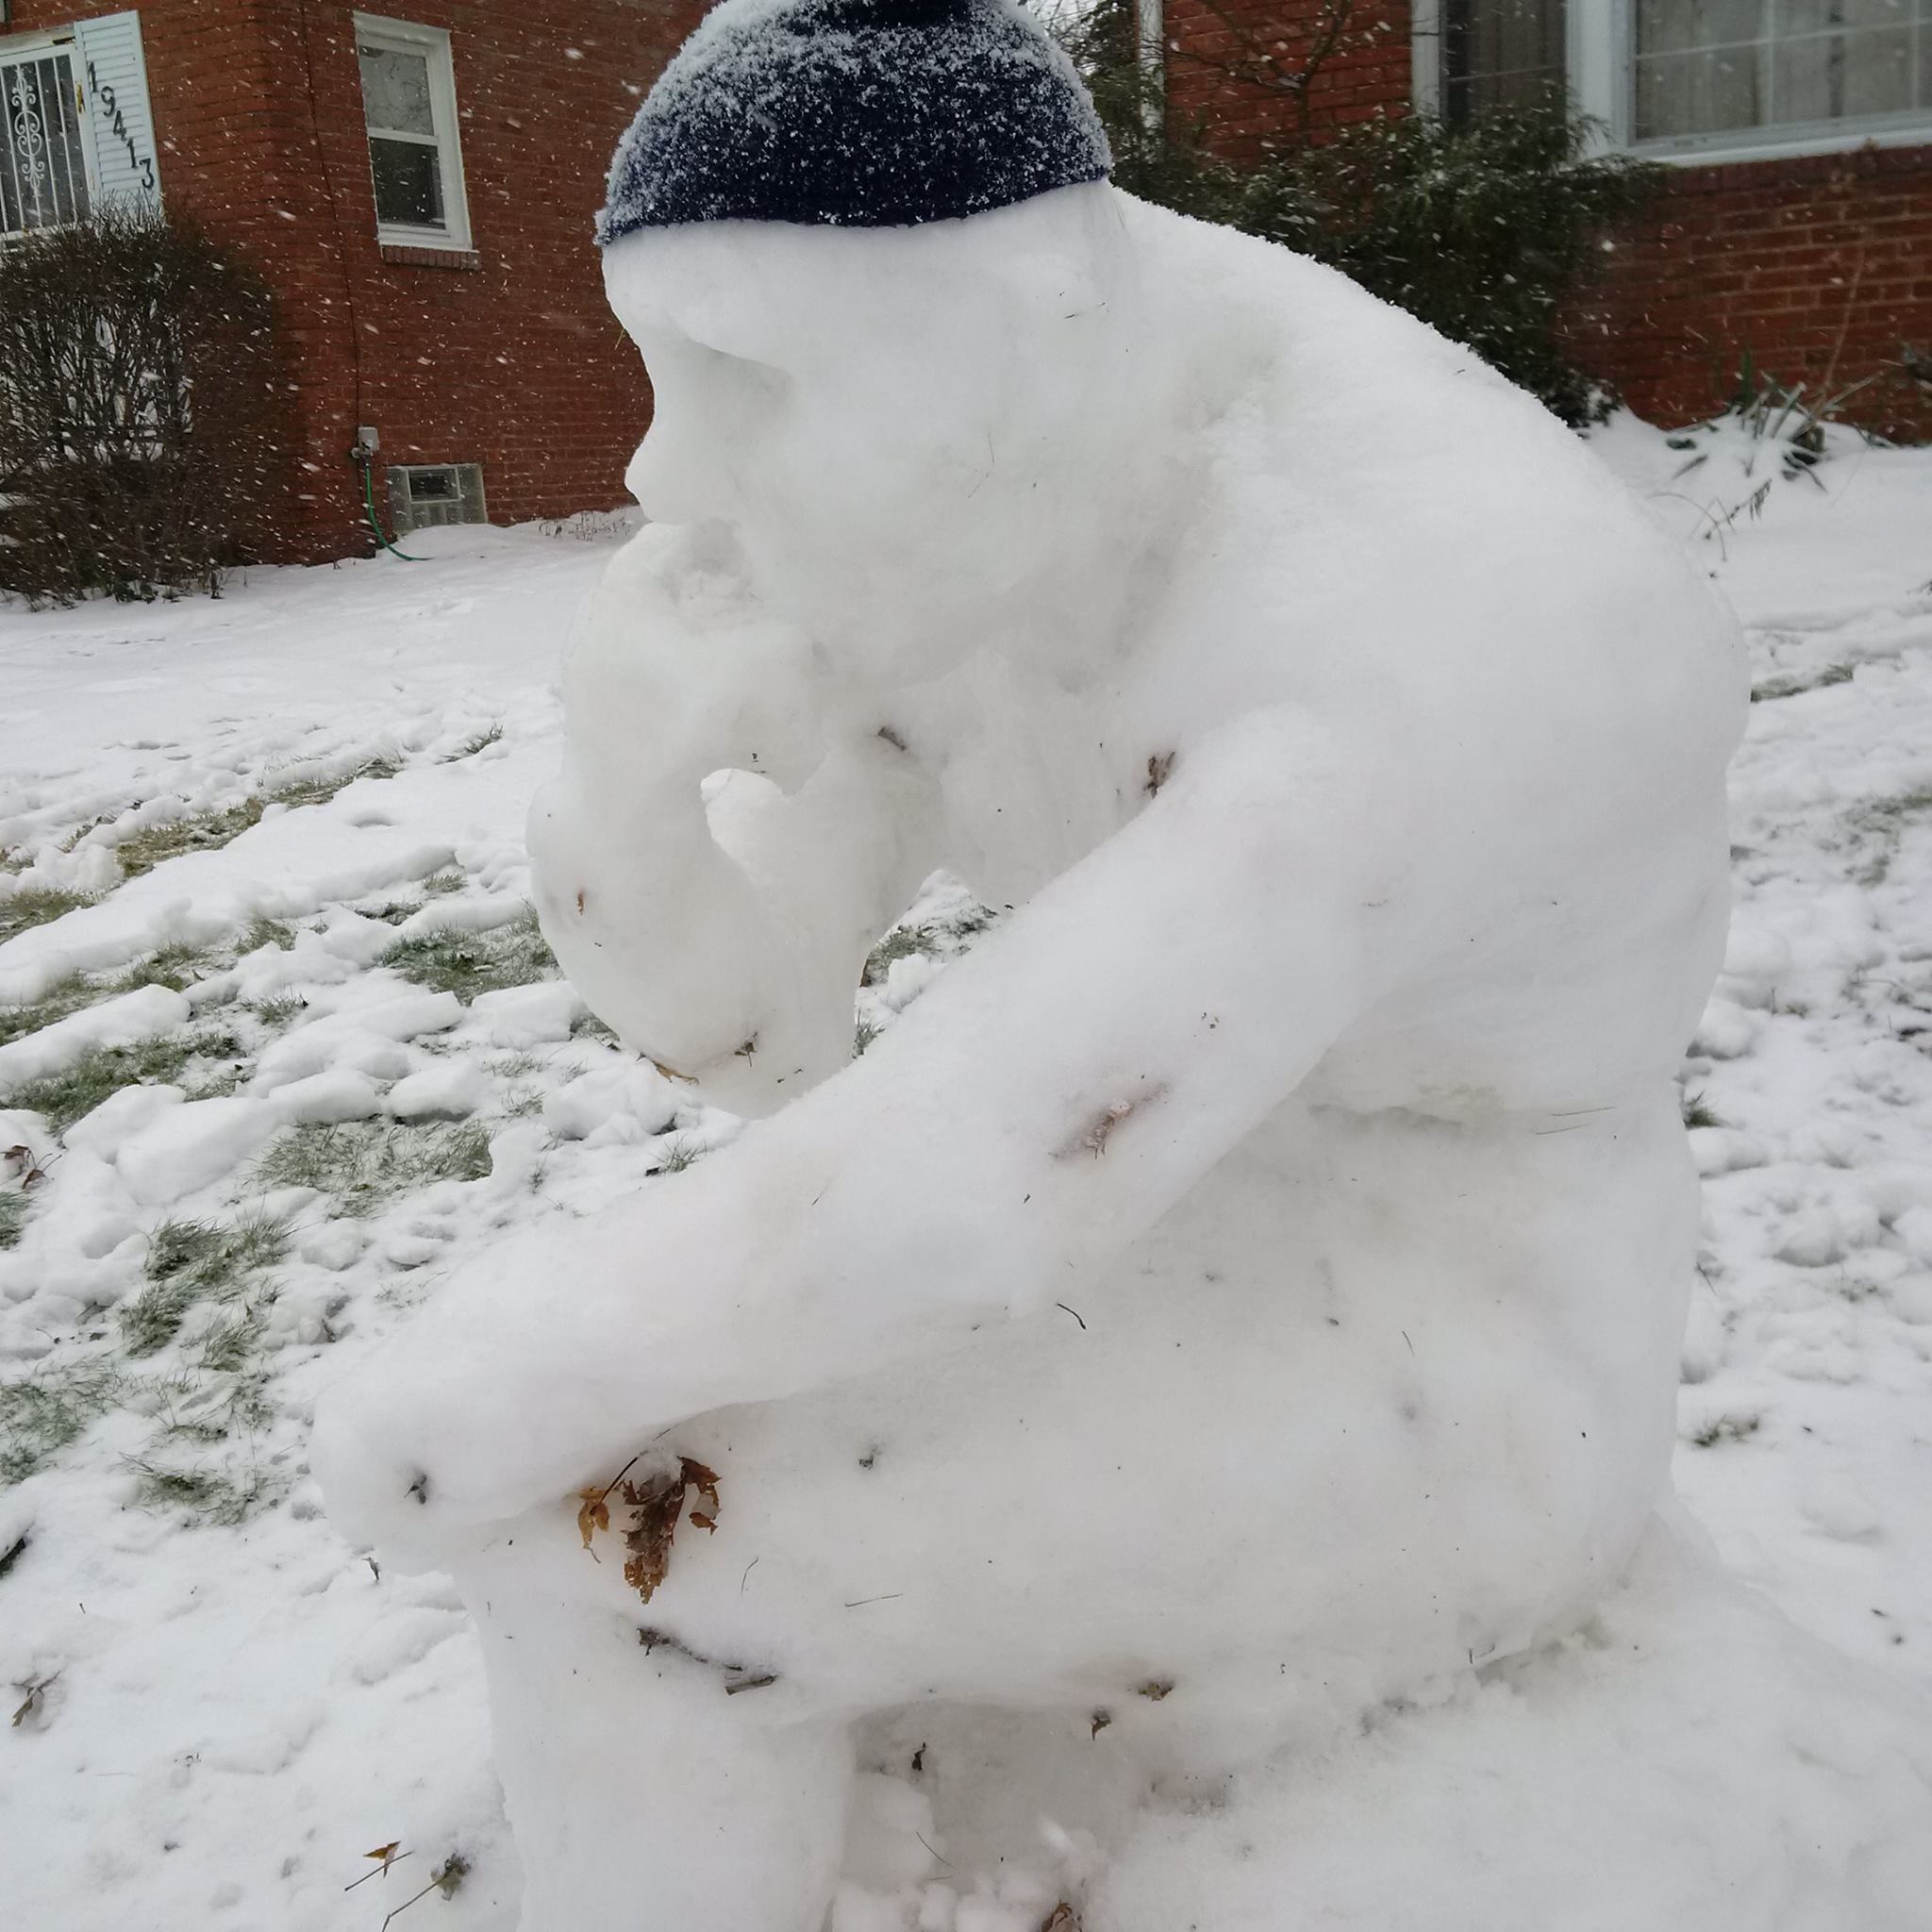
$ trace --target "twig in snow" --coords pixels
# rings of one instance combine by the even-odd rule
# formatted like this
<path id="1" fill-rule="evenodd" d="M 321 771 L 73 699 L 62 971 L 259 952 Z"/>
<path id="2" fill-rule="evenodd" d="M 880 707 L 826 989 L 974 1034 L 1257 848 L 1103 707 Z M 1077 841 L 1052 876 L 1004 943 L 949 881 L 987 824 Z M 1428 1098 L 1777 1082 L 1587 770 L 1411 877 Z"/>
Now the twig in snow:
<path id="1" fill-rule="evenodd" d="M 453 1852 L 431 1876 L 428 1884 L 421 1890 L 391 1911 L 383 1921 L 383 1932 L 397 1916 L 432 1890 L 441 1890 L 445 1899 L 452 1898 L 469 1870 L 468 1861 L 458 1853 Z"/>

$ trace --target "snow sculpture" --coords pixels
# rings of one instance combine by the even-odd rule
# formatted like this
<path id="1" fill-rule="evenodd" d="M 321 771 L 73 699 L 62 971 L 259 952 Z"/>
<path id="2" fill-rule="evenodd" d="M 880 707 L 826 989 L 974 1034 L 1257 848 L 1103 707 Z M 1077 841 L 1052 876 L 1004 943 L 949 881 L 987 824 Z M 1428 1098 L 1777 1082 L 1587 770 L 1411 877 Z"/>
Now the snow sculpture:
<path id="1" fill-rule="evenodd" d="M 531 821 L 544 930 L 588 1001 L 659 1064 L 760 1122 L 725 1151 L 592 1217 L 507 1244 L 337 1391 L 318 1420 L 314 1463 L 344 1529 L 457 1577 L 481 1626 L 530 1932 L 814 1932 L 837 1881 L 858 1733 L 901 1771 L 938 1735 L 1008 1755 L 974 1802 L 1034 1802 L 1104 1837 L 1151 1778 L 1210 1774 L 1573 1626 L 1626 1563 L 1664 1479 L 1697 1206 L 1672 1076 L 1718 962 L 1726 908 L 1723 774 L 1744 695 L 1734 626 L 1695 574 L 1574 437 L 1468 355 L 1320 266 L 1119 195 L 1078 82 L 1008 0 L 726 0 L 665 75 L 619 154 L 604 233 L 609 297 L 654 375 L 658 412 L 629 479 L 652 524 L 613 561 L 568 659 L 569 761 Z M 857 1062 L 852 994 L 868 946 L 939 866 L 1011 915 Z M 643 1608 L 598 1517 L 633 1496 L 635 1581 L 669 1568 Z M 916 1845 L 875 1887 L 940 1875 Z"/>

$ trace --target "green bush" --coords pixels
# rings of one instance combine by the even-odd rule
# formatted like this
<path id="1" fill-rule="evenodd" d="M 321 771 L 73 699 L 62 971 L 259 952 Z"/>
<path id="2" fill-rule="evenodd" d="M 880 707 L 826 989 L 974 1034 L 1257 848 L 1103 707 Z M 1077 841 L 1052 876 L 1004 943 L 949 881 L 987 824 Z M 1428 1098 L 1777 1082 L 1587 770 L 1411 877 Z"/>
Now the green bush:
<path id="1" fill-rule="evenodd" d="M 0 589 L 36 604 L 71 604 L 94 591 L 144 600 L 192 588 L 216 591 L 225 570 L 249 558 L 275 459 L 284 392 L 277 375 L 272 299 L 261 278 L 229 258 L 192 225 L 152 209 L 108 204 L 75 226 L 36 231 L 8 244 L 0 281 Z"/>
<path id="2" fill-rule="evenodd" d="M 1305 115 L 1284 113 L 1280 146 L 1257 163 L 1239 166 L 1213 152 L 1211 122 L 1186 123 L 1166 108 L 1158 76 L 1141 64 L 1133 0 L 1106 0 L 1065 31 L 1115 149 L 1114 182 L 1141 198 L 1270 240 L 1341 269 L 1367 289 L 1464 344 L 1573 425 L 1602 418 L 1614 397 L 1574 359 L 1561 319 L 1592 277 L 1605 234 L 1642 210 L 1667 171 L 1624 156 L 1588 156 L 1592 125 L 1557 96 L 1535 106 L 1488 109 L 1457 127 L 1423 115 L 1371 121 L 1311 139 Z"/>

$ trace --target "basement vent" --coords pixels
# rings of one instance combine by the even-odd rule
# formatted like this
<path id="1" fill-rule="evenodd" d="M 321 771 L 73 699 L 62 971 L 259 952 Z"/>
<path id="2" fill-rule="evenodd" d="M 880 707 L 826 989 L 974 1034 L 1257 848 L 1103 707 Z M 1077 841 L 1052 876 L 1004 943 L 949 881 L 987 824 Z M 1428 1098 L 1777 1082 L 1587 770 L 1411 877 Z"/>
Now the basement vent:
<path id="1" fill-rule="evenodd" d="M 391 466 L 388 472 L 391 512 L 396 531 L 399 535 L 427 526 L 488 522 L 481 465 L 475 462 L 438 465 Z"/>

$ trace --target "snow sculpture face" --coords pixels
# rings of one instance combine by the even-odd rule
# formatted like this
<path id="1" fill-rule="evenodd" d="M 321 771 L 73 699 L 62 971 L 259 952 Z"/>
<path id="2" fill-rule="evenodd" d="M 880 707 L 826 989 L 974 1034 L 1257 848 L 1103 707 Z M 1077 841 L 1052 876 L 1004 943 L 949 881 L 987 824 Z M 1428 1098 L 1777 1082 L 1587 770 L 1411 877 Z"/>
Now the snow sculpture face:
<path id="1" fill-rule="evenodd" d="M 641 232 L 607 251 L 607 287 L 614 309 L 641 350 L 656 390 L 655 419 L 626 479 L 645 513 L 658 523 L 729 525 L 761 595 L 870 660 L 870 672 L 940 669 L 905 660 L 916 632 L 926 654 L 969 647 L 1068 542 L 1066 507 L 1090 500 L 1124 424 L 1134 301 L 1129 254 L 1111 189 L 1100 183 L 1066 189 L 991 214 L 908 230 L 853 231 L 741 222 Z M 906 598 L 917 600 L 919 623 L 907 623 Z"/>

